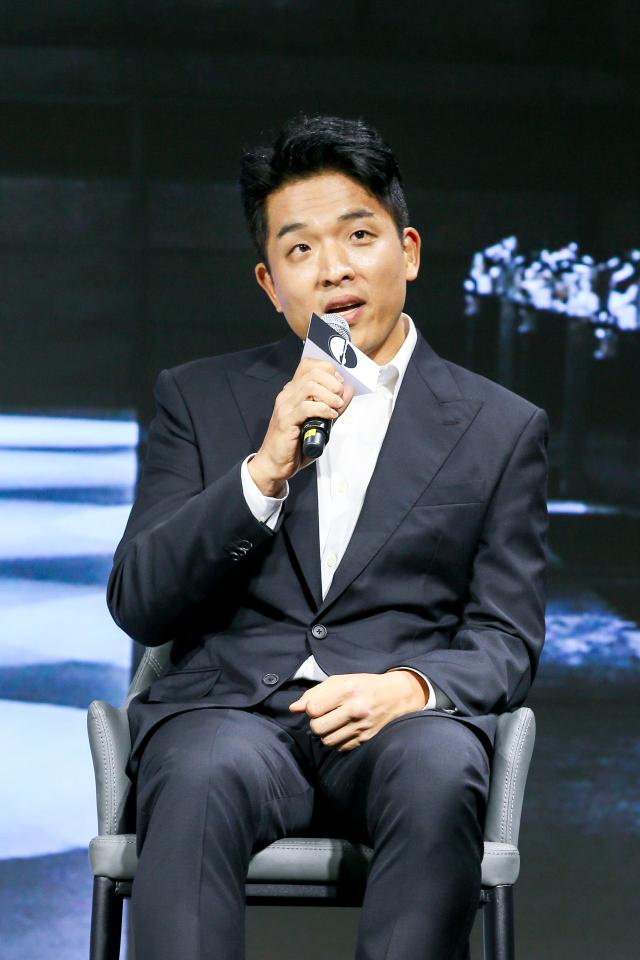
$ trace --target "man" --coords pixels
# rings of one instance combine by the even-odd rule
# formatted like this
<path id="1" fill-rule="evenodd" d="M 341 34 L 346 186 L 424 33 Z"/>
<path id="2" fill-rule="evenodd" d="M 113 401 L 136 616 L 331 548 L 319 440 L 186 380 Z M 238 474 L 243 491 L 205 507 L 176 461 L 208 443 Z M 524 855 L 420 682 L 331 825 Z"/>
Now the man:
<path id="1" fill-rule="evenodd" d="M 438 358 L 403 311 L 407 283 L 418 275 L 421 238 L 409 223 L 397 162 L 378 134 L 362 123 L 317 116 L 292 123 L 270 149 L 244 156 L 241 179 L 245 213 L 260 256 L 255 277 L 291 330 L 277 344 L 192 363 L 161 374 L 156 389 L 158 406 L 136 502 L 115 558 L 108 591 L 111 614 L 132 637 L 149 646 L 173 640 L 170 669 L 131 704 L 132 776 L 136 777 L 140 862 L 133 890 L 138 959 L 243 958 L 244 881 L 251 853 L 282 837 L 322 827 L 374 847 L 358 936 L 357 960 L 451 960 L 465 955 L 479 894 L 483 823 L 496 714 L 521 704 L 533 678 L 544 634 L 546 419 L 542 411 L 496 385 Z M 353 342 L 381 367 L 377 391 L 356 399 L 328 361 L 300 360 L 302 340 L 313 313 L 338 312 L 349 322 Z M 315 465 L 301 458 L 300 428 L 309 416 L 333 419 L 330 443 Z"/>

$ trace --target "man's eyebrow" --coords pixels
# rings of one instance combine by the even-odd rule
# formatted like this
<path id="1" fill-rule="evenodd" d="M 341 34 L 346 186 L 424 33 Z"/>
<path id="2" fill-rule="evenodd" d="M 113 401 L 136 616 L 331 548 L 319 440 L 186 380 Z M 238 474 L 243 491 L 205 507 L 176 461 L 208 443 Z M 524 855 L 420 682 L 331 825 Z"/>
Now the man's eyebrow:
<path id="1" fill-rule="evenodd" d="M 303 229 L 307 224 L 300 222 L 293 222 L 288 224 L 283 225 L 278 232 L 276 238 L 279 239 L 289 233 L 296 230 Z"/>
<path id="2" fill-rule="evenodd" d="M 338 221 L 349 221 L 369 217 L 374 217 L 376 213 L 366 208 L 358 208 L 343 214 L 338 217 Z"/>
<path id="3" fill-rule="evenodd" d="M 366 208 L 359 208 L 344 213 L 338 217 L 338 221 L 342 222 L 355 220 L 367 217 L 374 217 L 376 213 Z M 280 239 L 291 232 L 305 228 L 308 224 L 301 222 L 292 222 L 282 226 L 276 235 L 276 239 Z"/>

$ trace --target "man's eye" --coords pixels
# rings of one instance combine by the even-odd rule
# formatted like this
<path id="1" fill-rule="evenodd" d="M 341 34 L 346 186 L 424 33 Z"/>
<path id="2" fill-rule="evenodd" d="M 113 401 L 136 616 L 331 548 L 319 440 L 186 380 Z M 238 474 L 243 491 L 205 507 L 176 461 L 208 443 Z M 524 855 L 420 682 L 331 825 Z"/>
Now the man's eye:
<path id="1" fill-rule="evenodd" d="M 305 243 L 301 243 L 295 244 L 291 249 L 290 253 L 304 253 L 311 248 Z"/>
<path id="2" fill-rule="evenodd" d="M 353 232 L 352 237 L 357 240 L 361 240 L 371 236 L 368 230 L 360 229 Z"/>

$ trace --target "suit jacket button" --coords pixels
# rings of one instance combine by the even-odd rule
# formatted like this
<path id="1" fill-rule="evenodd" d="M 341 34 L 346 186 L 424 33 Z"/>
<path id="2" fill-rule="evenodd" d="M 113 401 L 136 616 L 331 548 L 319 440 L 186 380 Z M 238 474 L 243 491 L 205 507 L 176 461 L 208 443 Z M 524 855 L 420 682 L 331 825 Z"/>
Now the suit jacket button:
<path id="1" fill-rule="evenodd" d="M 237 561 L 241 560 L 252 548 L 254 544 L 247 540 L 241 539 L 231 543 L 227 550 L 228 554 L 232 560 Z"/>
<path id="2" fill-rule="evenodd" d="M 269 673 L 263 676 L 262 681 L 265 685 L 275 685 L 279 680 L 279 676 L 276 674 Z"/>
<path id="3" fill-rule="evenodd" d="M 313 626 L 311 631 L 314 638 L 319 639 L 324 639 L 327 635 L 327 630 L 325 626 L 321 624 L 317 624 Z"/>

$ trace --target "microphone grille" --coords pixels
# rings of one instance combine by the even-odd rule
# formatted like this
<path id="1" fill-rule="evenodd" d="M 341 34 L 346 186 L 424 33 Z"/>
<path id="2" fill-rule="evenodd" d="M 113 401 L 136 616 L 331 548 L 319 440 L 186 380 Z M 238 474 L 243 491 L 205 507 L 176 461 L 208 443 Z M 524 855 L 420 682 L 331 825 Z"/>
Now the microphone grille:
<path id="1" fill-rule="evenodd" d="M 352 340 L 349 326 L 346 320 L 339 313 L 331 313 L 322 315 L 321 319 L 345 339 L 350 342 Z"/>

